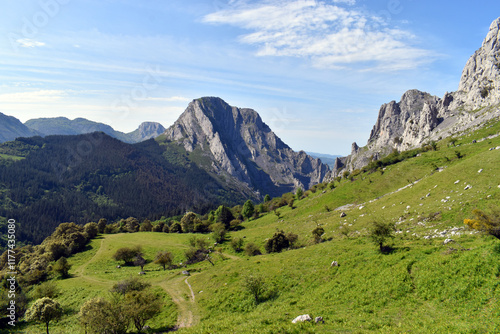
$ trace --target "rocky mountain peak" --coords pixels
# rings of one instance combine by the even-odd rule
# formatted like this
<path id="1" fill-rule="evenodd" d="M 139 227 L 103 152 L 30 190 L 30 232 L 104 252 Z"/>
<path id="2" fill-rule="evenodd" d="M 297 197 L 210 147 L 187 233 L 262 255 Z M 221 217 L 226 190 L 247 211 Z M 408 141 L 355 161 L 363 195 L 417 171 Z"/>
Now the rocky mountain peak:
<path id="1" fill-rule="evenodd" d="M 500 103 L 500 17 L 491 24 L 490 29 L 480 48 L 469 59 L 463 71 L 459 86 L 458 95 L 467 108 L 473 110 L 489 105 Z"/>
<path id="2" fill-rule="evenodd" d="M 176 142 L 181 145 L 189 152 L 203 156 L 199 163 L 201 167 L 218 174 L 234 182 L 239 182 L 249 189 L 257 190 L 261 194 L 279 195 L 299 187 L 306 189 L 317 183 L 321 182 L 329 168 L 318 159 L 314 159 L 304 152 L 296 153 L 278 137 L 262 120 L 259 114 L 254 110 L 246 108 L 239 108 L 231 106 L 221 99 L 216 97 L 205 97 L 191 101 L 184 113 L 179 118 L 164 134 L 168 140 Z"/>

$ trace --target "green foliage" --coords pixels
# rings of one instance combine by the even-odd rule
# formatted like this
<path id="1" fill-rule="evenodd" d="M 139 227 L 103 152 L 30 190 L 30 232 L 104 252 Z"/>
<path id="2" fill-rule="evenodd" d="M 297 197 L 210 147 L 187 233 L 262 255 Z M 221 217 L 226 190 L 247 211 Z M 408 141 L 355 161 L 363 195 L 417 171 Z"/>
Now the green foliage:
<path id="1" fill-rule="evenodd" d="M 253 243 L 251 242 L 250 242 L 246 244 L 245 249 L 245 254 L 248 256 L 255 256 L 260 255 L 262 254 L 259 247 Z"/>
<path id="2" fill-rule="evenodd" d="M 195 225 L 201 223 L 201 220 L 198 218 L 196 214 L 192 212 L 187 212 L 182 218 L 180 222 L 180 223 L 182 227 L 182 231 L 185 233 L 190 233 L 194 232 Z"/>
<path id="3" fill-rule="evenodd" d="M 107 220 L 105 218 L 101 218 L 100 220 L 99 218 L 99 221 L 97 225 L 98 225 L 98 233 L 104 234 L 105 230 L 107 224 Z"/>
<path id="4" fill-rule="evenodd" d="M 113 258 L 114 260 L 119 261 L 124 261 L 125 264 L 131 264 L 134 258 L 138 255 L 142 254 L 141 251 L 141 247 L 137 246 L 135 247 L 123 247 L 119 249 L 114 253 Z"/>
<path id="5" fill-rule="evenodd" d="M 91 222 L 84 225 L 84 231 L 87 235 L 88 239 L 92 239 L 96 237 L 98 233 L 98 227 L 97 223 L 93 222 Z"/>
<path id="6" fill-rule="evenodd" d="M 70 265 L 65 257 L 61 257 L 60 259 L 56 261 L 54 265 L 52 266 L 52 270 L 55 274 L 60 276 L 62 278 L 66 278 L 70 277 L 69 272 L 71 268 L 71 263 Z"/>
<path id="7" fill-rule="evenodd" d="M 152 285 L 148 283 L 143 281 L 136 277 L 132 277 L 127 279 L 120 281 L 113 285 L 113 286 L 110 291 L 114 293 L 118 293 L 119 294 L 124 295 L 131 292 L 138 291 L 142 291 L 151 286 Z"/>
<path id="8" fill-rule="evenodd" d="M 315 243 L 320 243 L 324 241 L 323 238 L 323 236 L 325 232 L 323 227 L 319 226 L 317 226 L 312 232 L 313 239 Z"/>
<path id="9" fill-rule="evenodd" d="M 265 245 L 265 249 L 267 253 L 273 253 L 278 252 L 278 253 L 285 249 L 288 249 L 290 246 L 290 242 L 289 240 L 283 231 L 278 231 L 274 233 L 273 237 L 272 237 L 266 241 Z"/>
<path id="10" fill-rule="evenodd" d="M 266 203 L 270 201 L 271 199 L 270 195 L 268 194 L 266 194 L 264 198 L 264 202 Z"/>
<path id="11" fill-rule="evenodd" d="M 166 251 L 162 251 L 158 252 L 153 263 L 161 265 L 163 268 L 163 270 L 166 270 L 166 267 L 170 267 L 172 265 L 173 261 L 173 255 L 171 252 Z"/>
<path id="12" fill-rule="evenodd" d="M 263 295 L 266 290 L 266 283 L 263 277 L 259 276 L 254 276 L 250 275 L 252 276 L 246 276 L 244 279 L 244 287 L 253 297 L 256 304 L 258 304 L 262 299 Z"/>
<path id="13" fill-rule="evenodd" d="M 212 225 L 211 225 L 210 229 L 212 230 L 212 235 L 216 243 L 222 243 L 225 241 L 227 230 L 226 232 L 225 226 L 221 223 L 216 223 Z"/>
<path id="14" fill-rule="evenodd" d="M 379 246 L 380 251 L 383 252 L 385 251 L 384 243 L 389 239 L 394 237 L 393 233 L 395 229 L 394 228 L 393 224 L 389 223 L 384 223 L 375 221 L 371 223 L 371 228 L 369 236 L 372 242 Z"/>
<path id="15" fill-rule="evenodd" d="M 230 209 L 225 206 L 222 205 L 218 207 L 218 208 L 215 212 L 214 216 L 216 222 L 221 223 L 229 230 L 230 226 L 231 221 L 235 219 Z"/>
<path id="16" fill-rule="evenodd" d="M 182 232 L 182 227 L 180 223 L 178 222 L 173 222 L 169 229 L 169 233 L 178 233 Z M 168 229 L 168 226 L 167 227 Z"/>
<path id="17" fill-rule="evenodd" d="M 59 288 L 55 282 L 53 281 L 49 281 L 41 283 L 35 286 L 31 292 L 31 296 L 35 299 L 39 299 L 45 297 L 47 297 L 53 299 L 59 296 L 61 292 Z"/>
<path id="18" fill-rule="evenodd" d="M 162 304 L 158 296 L 152 293 L 144 291 L 134 291 L 126 294 L 123 303 L 123 311 L 134 324 L 136 329 L 140 332 L 143 328 L 148 320 L 158 315 L 161 311 Z"/>
<path id="19" fill-rule="evenodd" d="M 248 219 L 252 217 L 254 213 L 255 210 L 253 202 L 251 200 L 247 200 L 244 205 L 242 210 L 242 214 L 244 218 Z"/>
<path id="20" fill-rule="evenodd" d="M 480 231 L 500 239 L 500 212 L 498 209 L 493 211 L 492 213 L 488 214 L 483 211 L 478 209 L 474 209 L 471 214 L 475 217 L 472 219 L 464 219 L 464 224 L 468 226 L 469 228 Z"/>
<path id="21" fill-rule="evenodd" d="M 243 247 L 244 241 L 242 238 L 232 238 L 230 244 L 231 248 L 236 252 L 240 252 L 243 251 Z"/>
<path id="22" fill-rule="evenodd" d="M 35 301 L 31 307 L 26 311 L 25 317 L 27 321 L 34 321 L 42 323 L 46 325 L 46 333 L 49 334 L 49 323 L 52 321 L 56 321 L 60 319 L 63 313 L 63 310 L 60 304 L 56 301 L 48 297 L 44 297 Z"/>
<path id="23" fill-rule="evenodd" d="M 296 199 L 299 200 L 301 199 L 303 195 L 303 191 L 302 188 L 299 187 L 296 191 Z"/>
<path id="24" fill-rule="evenodd" d="M 139 231 L 144 232 L 148 232 L 152 231 L 153 226 L 152 226 L 151 222 L 147 219 L 141 224 Z"/>
<path id="25" fill-rule="evenodd" d="M 105 333 L 116 334 L 126 333 L 130 323 L 130 319 L 128 314 L 124 312 L 122 306 L 116 301 L 113 303 L 101 297 L 97 297 L 87 300 L 81 307 L 79 313 L 80 322 L 86 333 L 99 334 Z"/>

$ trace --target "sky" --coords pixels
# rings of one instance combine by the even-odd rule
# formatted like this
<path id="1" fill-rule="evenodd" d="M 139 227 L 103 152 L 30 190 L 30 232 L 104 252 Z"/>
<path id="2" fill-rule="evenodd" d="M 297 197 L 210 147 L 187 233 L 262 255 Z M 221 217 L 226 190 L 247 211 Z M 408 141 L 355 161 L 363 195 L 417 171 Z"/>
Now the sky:
<path id="1" fill-rule="evenodd" d="M 218 96 L 233 106 L 255 109 L 279 137 L 294 149 L 337 155 L 349 155 L 353 141 L 365 146 L 382 104 L 399 100 L 408 89 L 419 89 L 440 97 L 457 89 L 462 70 L 469 57 L 480 47 L 492 21 L 500 15 L 500 1 L 356 0 L 24 0 L 3 0 L 0 4 L 0 112 L 17 118 L 24 122 L 32 118 L 64 116 L 71 119 L 82 117 L 111 125 L 116 131 L 131 132 L 145 121 L 156 121 L 167 127 L 172 125 L 192 100 L 205 96 Z"/>

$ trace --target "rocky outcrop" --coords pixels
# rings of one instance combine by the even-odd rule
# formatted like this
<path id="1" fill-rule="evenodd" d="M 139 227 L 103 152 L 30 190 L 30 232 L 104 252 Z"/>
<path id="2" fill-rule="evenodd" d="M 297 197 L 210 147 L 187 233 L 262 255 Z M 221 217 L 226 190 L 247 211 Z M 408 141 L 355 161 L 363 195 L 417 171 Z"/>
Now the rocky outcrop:
<path id="1" fill-rule="evenodd" d="M 191 102 L 185 111 L 179 118 L 165 133 L 166 139 L 178 143 L 194 156 L 198 156 L 197 164 L 210 172 L 218 174 L 228 182 L 238 182 L 249 189 L 253 189 L 258 196 L 267 194 L 277 196 L 300 187 L 307 190 L 313 185 L 322 181 L 329 168 L 319 160 L 311 157 L 304 152 L 295 152 L 278 137 L 262 120 L 255 110 L 230 106 L 220 98 L 212 97 L 204 97 Z"/>
<path id="2" fill-rule="evenodd" d="M 400 102 L 392 101 L 387 104 L 382 105 L 376 122 L 371 132 L 367 145 L 361 148 L 354 142 L 350 156 L 340 159 L 327 178 L 328 180 L 340 175 L 346 170 L 350 171 L 364 167 L 371 161 L 379 159 L 395 150 L 402 151 L 419 147 L 425 143 L 447 137 L 480 125 L 491 119 L 500 115 L 500 17 L 491 24 L 489 32 L 482 45 L 468 61 L 463 71 L 458 90 L 452 93 L 446 93 L 443 99 L 417 90 L 409 90 L 402 96 Z"/>
<path id="3" fill-rule="evenodd" d="M 167 130 L 159 123 L 155 122 L 143 122 L 139 127 L 139 128 L 134 131 L 130 133 L 125 134 L 125 141 L 131 143 L 136 143 L 144 141 L 152 138 L 156 138 Z"/>

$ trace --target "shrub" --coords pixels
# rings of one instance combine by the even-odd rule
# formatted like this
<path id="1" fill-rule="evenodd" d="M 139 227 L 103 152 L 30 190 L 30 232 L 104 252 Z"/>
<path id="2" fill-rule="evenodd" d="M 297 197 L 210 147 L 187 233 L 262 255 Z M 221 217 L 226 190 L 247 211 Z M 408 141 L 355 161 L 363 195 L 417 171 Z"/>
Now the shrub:
<path id="1" fill-rule="evenodd" d="M 53 298 L 57 297 L 60 293 L 60 291 L 56 283 L 52 281 L 48 281 L 35 286 L 31 293 L 34 299 L 39 299 L 44 297 Z"/>
<path id="2" fill-rule="evenodd" d="M 152 318 L 157 315 L 161 312 L 162 304 L 159 299 L 158 296 L 146 291 L 132 291 L 134 292 L 127 293 L 124 299 L 123 303 L 124 312 L 133 323 L 135 326 L 138 332 L 142 331 L 145 325 L 146 321 Z"/>
<path id="3" fill-rule="evenodd" d="M 315 243 L 320 243 L 324 241 L 322 237 L 324 233 L 324 228 L 320 227 L 322 226 L 317 226 L 312 232 L 313 239 Z"/>
<path id="4" fill-rule="evenodd" d="M 303 191 L 302 188 L 299 187 L 296 191 L 296 199 L 299 200 L 301 199 L 303 195 Z"/>
<path id="5" fill-rule="evenodd" d="M 126 333 L 128 329 L 130 322 L 128 315 L 124 313 L 119 302 L 112 303 L 100 297 L 96 297 L 86 301 L 80 309 L 79 314 L 80 323 L 84 328 L 86 333 L 92 333 L 96 334 L 107 333 Z"/>
<path id="6" fill-rule="evenodd" d="M 256 304 L 258 304 L 262 299 L 263 295 L 266 290 L 266 283 L 263 277 L 257 276 L 246 276 L 244 279 L 244 288 L 252 295 L 254 299 Z"/>
<path id="7" fill-rule="evenodd" d="M 173 261 L 173 254 L 170 252 L 166 251 L 160 252 L 162 251 L 158 252 L 154 261 L 155 264 L 158 264 L 162 266 L 165 271 L 166 269 L 167 265 L 169 267 L 172 265 Z"/>
<path id="8" fill-rule="evenodd" d="M 262 254 L 259 247 L 253 243 L 247 243 L 247 244 L 245 247 L 245 254 L 248 256 L 253 256 L 260 255 Z"/>
<path id="9" fill-rule="evenodd" d="M 124 261 L 126 265 L 127 264 L 131 264 L 133 260 L 136 256 L 141 254 L 141 247 L 137 246 L 132 248 L 126 247 L 121 248 L 117 250 L 113 256 L 113 258 L 117 261 Z"/>
<path id="10" fill-rule="evenodd" d="M 243 246 L 244 240 L 241 238 L 233 238 L 231 241 L 230 245 L 235 252 L 240 252 L 244 249 L 242 248 Z"/>
<path id="11" fill-rule="evenodd" d="M 223 243 L 225 240 L 226 233 L 225 226 L 221 223 L 217 223 L 212 225 L 211 224 L 212 235 L 216 243 Z"/>
<path id="12" fill-rule="evenodd" d="M 70 276 L 69 273 L 71 266 L 65 257 L 61 257 L 52 267 L 52 271 L 56 274 L 63 278 L 67 278 Z"/>
<path id="13" fill-rule="evenodd" d="M 139 229 L 139 231 L 144 232 L 148 232 L 152 231 L 152 225 L 150 221 L 146 219 L 141 225 Z"/>
<path id="14" fill-rule="evenodd" d="M 474 219 L 465 219 L 464 224 L 471 228 L 493 236 L 500 239 L 500 213 L 496 210 L 491 214 L 487 214 L 481 210 L 475 209 L 472 212 Z"/>
<path id="15" fill-rule="evenodd" d="M 290 243 L 288 239 L 283 231 L 277 231 L 273 236 L 273 237 L 267 240 L 265 245 L 265 249 L 267 253 L 280 252 L 284 249 L 286 249 L 290 247 Z"/>
<path id="16" fill-rule="evenodd" d="M 134 291 L 141 291 L 152 286 L 148 283 L 144 282 L 139 279 L 135 277 L 131 277 L 122 281 L 120 281 L 114 285 L 110 291 L 116 293 L 120 293 L 118 294 L 124 295 L 127 293 Z"/>
<path id="17" fill-rule="evenodd" d="M 178 222 L 173 222 L 169 229 L 169 232 L 172 233 L 178 233 L 182 232 L 182 227 L 180 223 Z"/>
<path id="18" fill-rule="evenodd" d="M 88 237 L 88 239 L 92 239 L 96 237 L 98 233 L 98 227 L 97 223 L 93 222 L 89 222 L 91 223 L 87 223 L 84 227 L 84 230 Z"/>
<path id="19" fill-rule="evenodd" d="M 180 224 L 184 233 L 189 233 L 194 231 L 194 228 L 195 224 L 202 222 L 201 221 L 197 216 L 196 214 L 192 212 L 187 212 L 183 217 L 180 222 Z"/>
<path id="20" fill-rule="evenodd" d="M 394 226 L 390 223 L 385 223 L 374 221 L 376 222 L 372 222 L 372 226 L 369 235 L 372 241 L 379 246 L 381 252 L 384 252 L 388 250 L 388 248 L 383 246 L 386 240 L 390 238 L 394 238 L 393 234 L 394 230 Z"/>

